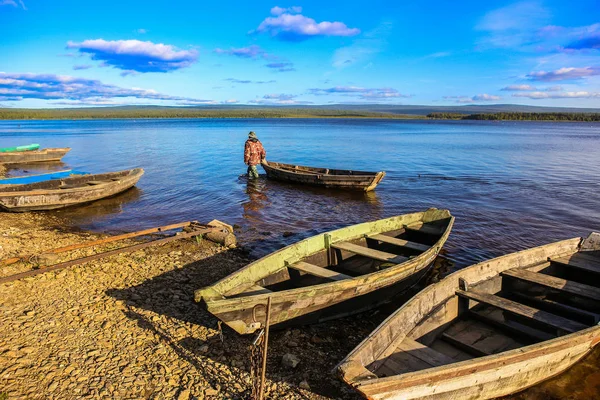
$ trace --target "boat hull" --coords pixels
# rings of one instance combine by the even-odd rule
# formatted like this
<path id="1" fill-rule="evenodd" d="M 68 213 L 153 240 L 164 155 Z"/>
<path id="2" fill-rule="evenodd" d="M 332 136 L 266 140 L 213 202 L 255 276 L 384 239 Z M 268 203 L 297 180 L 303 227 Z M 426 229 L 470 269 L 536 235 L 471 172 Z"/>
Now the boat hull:
<path id="1" fill-rule="evenodd" d="M 307 185 L 318 186 L 328 188 L 334 188 L 347 190 L 368 191 L 374 190 L 375 188 L 385 176 L 385 172 L 380 172 L 344 171 L 330 170 L 319 168 L 306 167 L 280 163 L 269 162 L 262 165 L 269 179 Z"/>
<path id="2" fill-rule="evenodd" d="M 262 326 L 256 321 L 264 321 L 264 308 L 267 298 L 271 299 L 270 325 L 274 327 L 282 327 L 323 321 L 368 310 L 407 290 L 422 278 L 437 257 L 451 230 L 453 219 L 447 210 L 437 210 L 433 209 L 422 213 L 415 213 L 357 225 L 329 232 L 306 239 L 262 258 L 209 287 L 199 289 L 195 294 L 196 301 L 201 303 L 213 314 L 240 334 L 250 334 Z M 265 293 L 226 298 L 223 294 L 247 281 L 267 286 L 262 268 L 270 268 L 273 274 L 287 274 L 290 268 L 285 267 L 294 260 L 303 260 L 317 256 L 325 256 L 324 252 L 327 240 L 333 240 L 332 247 L 338 242 L 364 237 L 369 234 L 392 231 L 418 221 L 424 214 L 445 221 L 439 239 L 422 253 L 395 265 L 366 274 L 326 283 L 317 284 Z"/>
<path id="3" fill-rule="evenodd" d="M 43 162 L 60 161 L 70 150 L 70 148 L 50 148 L 46 149 L 17 152 L 12 152 L 0 153 L 0 164 L 15 164 Z"/>
<path id="4" fill-rule="evenodd" d="M 41 186 L 48 182 L 26 185 L 17 185 L 16 191 L 9 191 L 0 189 L 0 209 L 10 212 L 44 211 L 63 208 L 87 203 L 119 194 L 134 186 L 139 180 L 143 174 L 143 169 L 135 169 L 124 175 L 113 178 L 109 177 L 120 173 L 108 174 L 88 175 L 80 177 L 62 179 L 56 181 L 68 184 L 76 182 L 94 181 L 94 179 L 112 179 L 109 182 L 90 186 L 84 186 L 65 189 L 36 187 Z"/>
<path id="5" fill-rule="evenodd" d="M 408 350 L 399 350 L 399 343 L 416 343 L 432 351 L 422 343 L 429 343 L 455 321 L 460 320 L 458 312 L 463 307 L 455 293 L 467 282 L 468 287 L 496 287 L 499 283 L 498 278 L 507 271 L 534 265 L 545 265 L 546 260 L 577 254 L 582 238 L 576 238 L 514 253 L 465 268 L 424 289 L 383 322 L 337 366 L 337 370 L 342 380 L 353 387 L 367 399 L 489 399 L 512 394 L 538 384 L 563 372 L 591 351 L 600 341 L 600 324 L 566 335 L 499 353 L 422 369 L 380 377 L 372 371 L 379 371 L 389 357 L 403 352 L 410 355 Z"/>

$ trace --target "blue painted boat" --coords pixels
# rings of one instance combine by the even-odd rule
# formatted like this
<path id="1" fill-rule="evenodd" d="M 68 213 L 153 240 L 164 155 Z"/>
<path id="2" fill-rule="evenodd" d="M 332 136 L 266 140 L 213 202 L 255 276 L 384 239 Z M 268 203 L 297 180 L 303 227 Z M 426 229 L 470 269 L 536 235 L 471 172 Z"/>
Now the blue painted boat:
<path id="1" fill-rule="evenodd" d="M 56 171 L 52 172 L 34 175 L 22 176 L 0 179 L 0 185 L 11 184 L 27 184 L 41 182 L 50 180 L 55 179 L 59 179 L 66 178 L 79 175 L 83 175 L 88 174 L 85 172 L 77 171 L 69 170 Z"/>

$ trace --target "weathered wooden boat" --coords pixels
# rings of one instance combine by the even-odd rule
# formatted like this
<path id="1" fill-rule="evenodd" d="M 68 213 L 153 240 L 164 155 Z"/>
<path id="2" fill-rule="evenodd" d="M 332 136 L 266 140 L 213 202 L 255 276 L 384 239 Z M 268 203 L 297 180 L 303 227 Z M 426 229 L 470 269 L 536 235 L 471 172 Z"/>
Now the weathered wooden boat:
<path id="1" fill-rule="evenodd" d="M 269 296 L 272 302 L 270 318 L 271 326 L 278 327 L 323 321 L 363 311 L 376 306 L 411 287 L 426 273 L 446 241 L 452 227 L 454 219 L 448 210 L 429 209 L 423 212 L 413 213 L 355 225 L 314 236 L 288 246 L 256 261 L 210 286 L 195 291 L 195 300 L 203 303 L 209 311 L 241 335 L 251 333 L 264 326 L 266 300 Z"/>
<path id="2" fill-rule="evenodd" d="M 70 148 L 45 148 L 47 149 L 22 151 L 8 152 L 0 153 L 0 164 L 11 164 L 32 163 L 39 162 L 60 161 L 70 150 Z"/>
<path id="3" fill-rule="evenodd" d="M 600 234 L 594 232 L 586 239 L 576 238 L 518 252 L 467 267 L 426 288 L 389 317 L 345 358 L 337 367 L 340 377 L 368 399 L 489 399 L 514 393 L 561 373 L 589 352 L 600 340 Z"/>
<path id="4" fill-rule="evenodd" d="M 269 179 L 319 186 L 330 188 L 335 188 L 351 190 L 369 191 L 374 189 L 385 176 L 385 171 L 373 172 L 319 168 L 265 161 L 262 165 Z"/>
<path id="5" fill-rule="evenodd" d="M 40 145 L 38 144 L 32 144 L 28 145 L 0 148 L 0 153 L 7 152 L 19 152 L 35 150 L 39 149 Z"/>
<path id="6" fill-rule="evenodd" d="M 56 209 L 90 202 L 115 195 L 133 187 L 144 173 L 143 169 L 137 167 L 136 169 L 100 174 L 78 176 L 23 185 L 11 185 L 0 188 L 0 209 L 6 211 L 17 212 L 47 210 Z"/>

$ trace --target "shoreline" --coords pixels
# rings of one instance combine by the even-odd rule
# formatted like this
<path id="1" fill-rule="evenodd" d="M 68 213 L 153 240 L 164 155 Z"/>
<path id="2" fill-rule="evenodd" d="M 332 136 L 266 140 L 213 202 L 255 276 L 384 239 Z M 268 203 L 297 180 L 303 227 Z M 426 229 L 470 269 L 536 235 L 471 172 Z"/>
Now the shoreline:
<path id="1" fill-rule="evenodd" d="M 179 400 L 199 399 L 244 398 L 250 391 L 250 343 L 253 337 L 241 336 L 225 327 L 221 333 L 216 318 L 193 301 L 193 290 L 211 284 L 251 261 L 243 249 L 228 250 L 209 241 L 180 240 L 164 245 L 119 255 L 0 285 L 0 322 L 4 328 L 0 343 L 0 395 L 6 394 L 7 398 L 132 398 L 175 398 Z M 359 395 L 330 373 L 334 366 L 375 328 L 398 304 L 320 324 L 270 332 L 266 392 L 267 398 L 306 399 L 360 399 Z M 23 254 L 38 254 L 48 249 L 105 237 L 104 234 L 82 231 L 59 218 L 39 213 L 19 214 L 2 213 L 0 220 L 0 259 Z M 505 399 L 558 398 L 590 398 L 600 381 L 600 348 L 558 377 Z M 41 261 L 50 264 L 140 242 L 132 239 L 60 255 Z M 3 277 L 30 268 L 28 264 L 21 263 L 0 269 Z M 295 368 L 282 362 L 283 355 L 293 354 L 300 362 Z"/>

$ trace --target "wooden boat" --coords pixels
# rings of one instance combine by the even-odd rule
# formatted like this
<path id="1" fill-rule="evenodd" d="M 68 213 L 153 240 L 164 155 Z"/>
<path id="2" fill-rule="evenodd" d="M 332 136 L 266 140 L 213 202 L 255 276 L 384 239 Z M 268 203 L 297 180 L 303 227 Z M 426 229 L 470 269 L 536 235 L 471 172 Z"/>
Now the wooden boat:
<path id="1" fill-rule="evenodd" d="M 256 261 L 210 286 L 195 291 L 195 300 L 203 303 L 209 311 L 240 334 L 249 334 L 262 327 L 265 316 L 265 306 L 268 296 L 272 302 L 270 320 L 274 327 L 323 321 L 367 310 L 410 288 L 425 274 L 447 239 L 454 220 L 448 210 L 429 209 L 425 211 L 354 225 L 314 236 L 288 246 Z"/>
<path id="2" fill-rule="evenodd" d="M 352 190 L 369 191 L 374 189 L 385 176 L 385 172 L 371 172 L 348 170 L 341 170 L 311 167 L 265 161 L 262 165 L 269 179 L 326 187 Z"/>
<path id="3" fill-rule="evenodd" d="M 115 195 L 128 189 L 136 184 L 145 171 L 140 168 L 129 170 L 100 174 L 79 176 L 22 185 L 11 185 L 0 188 L 0 208 L 5 211 L 16 212 L 47 210 L 62 208 L 74 205 L 86 203 Z"/>
<path id="4" fill-rule="evenodd" d="M 336 367 L 343 380 L 354 387 L 367 399 L 486 399 L 509 395 L 561 373 L 589 352 L 600 340 L 600 234 L 594 232 L 587 239 L 575 238 L 511 254 L 465 268 L 426 288 L 390 316 Z"/>
<path id="5" fill-rule="evenodd" d="M 70 148 L 45 148 L 47 149 L 10 152 L 6 152 L 0 153 L 0 164 L 10 164 L 33 163 L 37 162 L 60 161 L 64 155 L 70 151 Z"/>
<path id="6" fill-rule="evenodd" d="M 11 147 L 0 148 L 0 153 L 7 152 L 19 152 L 35 150 L 39 149 L 40 145 L 38 144 L 29 144 L 31 145 L 27 145 Z"/>

